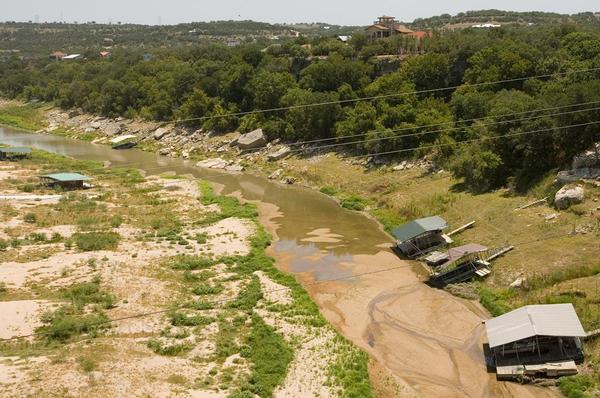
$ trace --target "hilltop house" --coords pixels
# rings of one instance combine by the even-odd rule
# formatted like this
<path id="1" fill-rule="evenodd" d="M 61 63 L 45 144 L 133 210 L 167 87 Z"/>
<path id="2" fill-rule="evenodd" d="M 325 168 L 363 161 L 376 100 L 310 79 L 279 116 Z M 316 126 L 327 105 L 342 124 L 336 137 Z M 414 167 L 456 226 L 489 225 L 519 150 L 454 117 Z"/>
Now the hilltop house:
<path id="1" fill-rule="evenodd" d="M 374 40 L 388 37 L 399 34 L 406 35 L 414 32 L 412 30 L 403 25 L 392 16 L 381 16 L 372 25 L 366 28 L 367 34 L 371 40 Z"/>
<path id="2" fill-rule="evenodd" d="M 497 378 L 507 380 L 541 376 L 558 377 L 577 373 L 577 364 L 583 362 L 584 357 L 580 338 L 585 338 L 586 334 L 572 304 L 539 305 L 526 306 L 484 322 L 489 342 L 489 350 L 486 354 L 488 365 L 496 369 Z"/>

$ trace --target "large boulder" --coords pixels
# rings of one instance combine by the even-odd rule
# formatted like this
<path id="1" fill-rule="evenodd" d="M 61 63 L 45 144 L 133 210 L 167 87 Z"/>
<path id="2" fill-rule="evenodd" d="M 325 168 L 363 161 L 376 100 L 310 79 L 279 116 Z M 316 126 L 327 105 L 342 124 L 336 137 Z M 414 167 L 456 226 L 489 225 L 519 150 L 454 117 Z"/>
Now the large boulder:
<path id="1" fill-rule="evenodd" d="M 161 140 L 168 132 L 169 131 L 165 128 L 159 128 L 154 132 L 153 137 L 156 140 Z"/>
<path id="2" fill-rule="evenodd" d="M 106 126 L 103 131 L 106 135 L 110 136 L 114 136 L 120 134 L 122 130 L 121 126 L 117 124 L 110 124 Z"/>
<path id="3" fill-rule="evenodd" d="M 564 187 L 556 193 L 554 202 L 557 209 L 568 209 L 571 205 L 581 203 L 583 202 L 585 193 L 583 187 L 579 186 L 574 187 Z"/>
<path id="4" fill-rule="evenodd" d="M 238 139 L 238 143 L 237 144 L 239 148 L 243 150 L 259 148 L 266 145 L 267 141 L 262 129 L 258 129 L 249 133 L 241 135 Z"/>

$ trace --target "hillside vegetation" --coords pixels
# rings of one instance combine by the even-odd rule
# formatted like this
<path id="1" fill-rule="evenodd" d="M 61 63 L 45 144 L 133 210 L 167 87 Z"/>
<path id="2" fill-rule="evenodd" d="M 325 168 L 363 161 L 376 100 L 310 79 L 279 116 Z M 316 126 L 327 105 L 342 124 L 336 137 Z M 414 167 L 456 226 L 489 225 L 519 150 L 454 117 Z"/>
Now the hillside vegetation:
<path id="1" fill-rule="evenodd" d="M 14 58 L 0 63 L 0 93 L 6 97 L 52 101 L 65 109 L 78 107 L 95 114 L 167 121 L 175 119 L 193 119 L 188 125 L 216 132 L 249 131 L 261 126 L 271 139 L 279 138 L 288 142 L 323 139 L 346 144 L 336 149 L 359 154 L 388 152 L 397 157 L 428 156 L 466 181 L 470 190 L 483 191 L 510 183 L 524 188 L 546 172 L 569 162 L 573 156 L 600 139 L 595 122 L 599 120 L 600 68 L 600 34 L 580 31 L 573 24 L 483 31 L 465 31 L 436 35 L 422 44 L 427 53 L 409 58 L 394 72 L 381 76 L 373 53 L 396 52 L 410 44 L 398 37 L 371 44 L 358 34 L 348 46 L 333 39 L 321 38 L 312 41 L 311 53 L 326 56 L 313 61 L 298 57 L 308 50 L 300 45 L 306 38 L 262 51 L 258 44 L 231 48 L 215 44 L 201 45 L 165 52 L 157 59 L 147 62 L 134 53 L 116 53 L 111 60 L 90 60 L 79 62 L 52 62 L 46 59 L 26 62 Z M 235 116 L 230 114 L 281 107 L 294 107 L 288 110 Z M 384 97 L 371 101 L 352 101 L 363 96 Z M 458 146 L 459 142 L 475 140 L 469 146 Z M 329 103 L 321 106 L 297 107 L 315 103 Z"/>

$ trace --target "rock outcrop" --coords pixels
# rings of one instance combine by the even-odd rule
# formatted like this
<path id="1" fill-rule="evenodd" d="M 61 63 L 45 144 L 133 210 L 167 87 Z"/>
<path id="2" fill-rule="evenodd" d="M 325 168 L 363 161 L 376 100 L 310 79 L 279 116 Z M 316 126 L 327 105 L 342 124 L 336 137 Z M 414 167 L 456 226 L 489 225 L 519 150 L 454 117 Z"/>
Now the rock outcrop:
<path id="1" fill-rule="evenodd" d="M 291 151 L 289 147 L 285 146 L 282 147 L 276 151 L 272 152 L 267 155 L 267 159 L 270 161 L 277 161 L 285 158 L 291 154 Z"/>
<path id="2" fill-rule="evenodd" d="M 267 141 L 262 129 L 258 129 L 249 133 L 241 135 L 238 139 L 237 144 L 238 148 L 243 150 L 254 149 L 262 147 L 266 145 Z"/>
<path id="3" fill-rule="evenodd" d="M 583 202 L 585 193 L 583 187 L 579 186 L 574 187 L 564 187 L 556 193 L 554 202 L 557 209 L 568 209 L 571 205 L 581 203 Z"/>
<path id="4" fill-rule="evenodd" d="M 580 180 L 589 180 L 600 179 L 600 143 L 597 144 L 591 149 L 577 156 L 573 159 L 572 168 L 566 171 L 562 171 L 558 173 L 558 181 L 563 184 L 573 182 Z"/>

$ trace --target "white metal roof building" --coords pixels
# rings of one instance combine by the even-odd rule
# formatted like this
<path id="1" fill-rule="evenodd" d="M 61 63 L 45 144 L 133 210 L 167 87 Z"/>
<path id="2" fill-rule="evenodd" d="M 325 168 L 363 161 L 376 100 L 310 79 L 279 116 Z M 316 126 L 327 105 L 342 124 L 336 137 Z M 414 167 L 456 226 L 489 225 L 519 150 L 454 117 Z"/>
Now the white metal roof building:
<path id="1" fill-rule="evenodd" d="M 553 304 L 551 305 L 534 305 L 526 306 L 485 322 L 490 348 L 494 348 L 514 342 L 536 336 L 571 337 L 586 337 L 586 334 L 574 309 L 573 304 Z"/>

